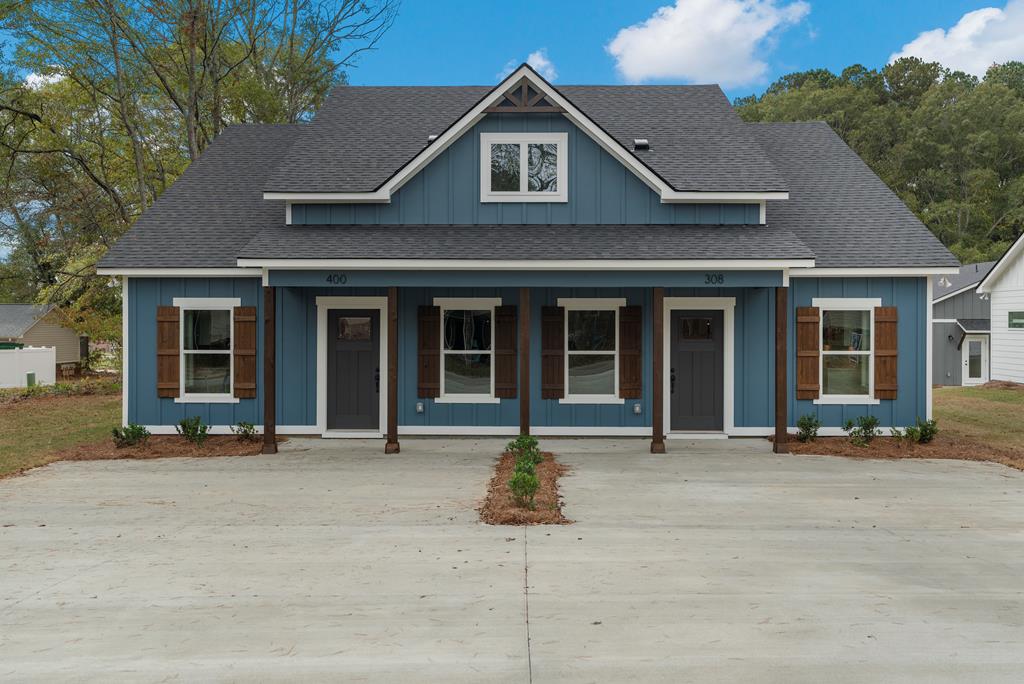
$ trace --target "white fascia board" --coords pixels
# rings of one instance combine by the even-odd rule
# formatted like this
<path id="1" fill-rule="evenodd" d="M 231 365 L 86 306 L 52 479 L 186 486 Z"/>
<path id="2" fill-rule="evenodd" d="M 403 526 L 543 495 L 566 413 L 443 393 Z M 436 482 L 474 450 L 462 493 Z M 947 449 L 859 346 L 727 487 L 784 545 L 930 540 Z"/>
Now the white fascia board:
<path id="1" fill-rule="evenodd" d="M 933 304 L 941 302 L 977 288 L 978 283 L 973 283 L 969 285 L 953 292 L 948 293 L 938 298 L 932 300 Z"/>
<path id="2" fill-rule="evenodd" d="M 827 277 L 858 277 L 869 276 L 912 277 L 959 273 L 959 267 L 876 267 L 854 268 L 802 268 L 796 267 L 789 274 L 791 278 L 806 277 L 810 278 Z"/>
<path id="3" fill-rule="evenodd" d="M 792 268 L 812 268 L 813 259 L 775 260 L 744 259 L 740 260 L 515 260 L 401 259 L 267 259 L 239 258 L 238 263 L 240 267 L 297 270 L 343 269 L 354 270 L 481 270 L 492 271 L 497 270 L 512 271 L 535 270 L 570 271 L 591 270 L 704 270 L 708 269 L 729 270 L 774 270 Z M 261 271 L 255 270 L 256 276 Z"/>
<path id="4" fill-rule="evenodd" d="M 499 97 L 524 77 L 553 104 L 563 109 L 566 117 L 621 163 L 634 172 L 643 182 L 660 195 L 662 202 L 710 202 L 733 203 L 788 199 L 788 192 L 677 192 L 616 140 L 604 131 L 525 63 L 509 75 L 471 109 L 429 144 L 379 188 L 371 192 L 286 192 L 264 191 L 263 199 L 316 203 L 335 202 L 358 203 L 389 203 L 392 194 L 485 116 L 485 111 Z"/>
<path id="5" fill-rule="evenodd" d="M 234 268 L 105 268 L 97 269 L 97 275 L 135 277 L 260 277 L 261 273 L 260 269 L 240 267 Z"/>
<path id="6" fill-rule="evenodd" d="M 991 293 L 992 287 L 1003 272 L 1015 258 L 1018 258 L 1022 249 L 1024 249 L 1024 234 L 1022 234 L 997 262 L 977 287 L 977 291 L 982 294 Z"/>

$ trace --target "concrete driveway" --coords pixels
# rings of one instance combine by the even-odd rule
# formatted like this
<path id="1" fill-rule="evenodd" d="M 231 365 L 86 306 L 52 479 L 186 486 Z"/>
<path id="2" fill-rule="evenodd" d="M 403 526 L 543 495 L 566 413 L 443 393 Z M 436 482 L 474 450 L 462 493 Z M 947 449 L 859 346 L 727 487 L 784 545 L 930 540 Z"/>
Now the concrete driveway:
<path id="1" fill-rule="evenodd" d="M 1024 474 L 996 465 L 947 461 L 868 462 L 829 458 L 772 455 L 761 441 L 670 443 L 670 455 L 650 456 L 643 441 L 548 441 L 574 471 L 562 481 L 571 526 L 522 528 L 479 525 L 473 507 L 483 491 L 501 440 L 405 440 L 401 455 L 385 457 L 378 443 L 296 441 L 276 457 L 59 463 L 0 484 L 0 680 L 280 680 L 500 682 L 617 681 L 1021 681 L 1024 673 Z"/>

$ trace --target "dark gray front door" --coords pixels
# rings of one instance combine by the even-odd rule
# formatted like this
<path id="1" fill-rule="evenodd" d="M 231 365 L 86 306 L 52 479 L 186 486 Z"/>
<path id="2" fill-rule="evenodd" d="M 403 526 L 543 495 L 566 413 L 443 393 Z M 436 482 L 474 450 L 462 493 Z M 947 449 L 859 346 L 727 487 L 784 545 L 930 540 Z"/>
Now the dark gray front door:
<path id="1" fill-rule="evenodd" d="M 379 430 L 380 390 L 380 331 L 379 310 L 329 310 L 327 328 L 328 357 L 327 362 L 327 429 L 356 429 Z"/>
<path id="2" fill-rule="evenodd" d="M 670 388 L 671 430 L 723 430 L 724 319 L 722 311 L 672 311 L 671 319 Z"/>

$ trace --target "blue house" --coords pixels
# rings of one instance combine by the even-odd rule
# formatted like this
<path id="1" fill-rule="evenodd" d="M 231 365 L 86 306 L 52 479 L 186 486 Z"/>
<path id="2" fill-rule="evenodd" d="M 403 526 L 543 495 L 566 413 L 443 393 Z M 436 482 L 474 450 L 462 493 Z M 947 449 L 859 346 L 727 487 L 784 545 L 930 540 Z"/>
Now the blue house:
<path id="1" fill-rule="evenodd" d="M 125 348 L 124 421 L 168 433 L 182 417 L 198 415 L 218 433 L 241 420 L 260 425 L 270 451 L 276 434 L 383 438 L 391 452 L 405 435 L 555 435 L 648 437 L 658 453 L 677 436 L 784 436 L 802 414 L 816 414 L 831 433 L 849 419 L 870 413 L 885 426 L 904 426 L 931 414 L 931 276 L 957 273 L 958 262 L 848 147 L 823 123 L 747 124 L 740 120 L 718 86 L 554 86 L 524 64 L 496 87 L 337 87 L 310 125 L 237 125 L 224 132 L 102 260 L 99 272 L 123 278 Z"/>

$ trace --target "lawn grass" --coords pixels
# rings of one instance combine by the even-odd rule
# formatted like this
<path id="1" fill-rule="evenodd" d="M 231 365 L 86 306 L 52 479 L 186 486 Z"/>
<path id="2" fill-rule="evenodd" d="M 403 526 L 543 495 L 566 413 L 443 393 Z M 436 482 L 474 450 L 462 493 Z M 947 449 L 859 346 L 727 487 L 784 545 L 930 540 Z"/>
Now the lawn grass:
<path id="1" fill-rule="evenodd" d="M 0 405 L 0 478 L 33 467 L 48 463 L 54 454 L 64 449 L 85 443 L 98 441 L 108 437 L 112 428 L 118 426 L 121 420 L 121 396 L 117 394 L 39 398 Z"/>
<path id="2" fill-rule="evenodd" d="M 941 431 L 960 437 L 998 448 L 1018 450 L 1024 453 L 1024 423 L 1021 419 L 1024 414 L 1024 388 L 942 387 L 934 389 L 934 415 Z"/>

